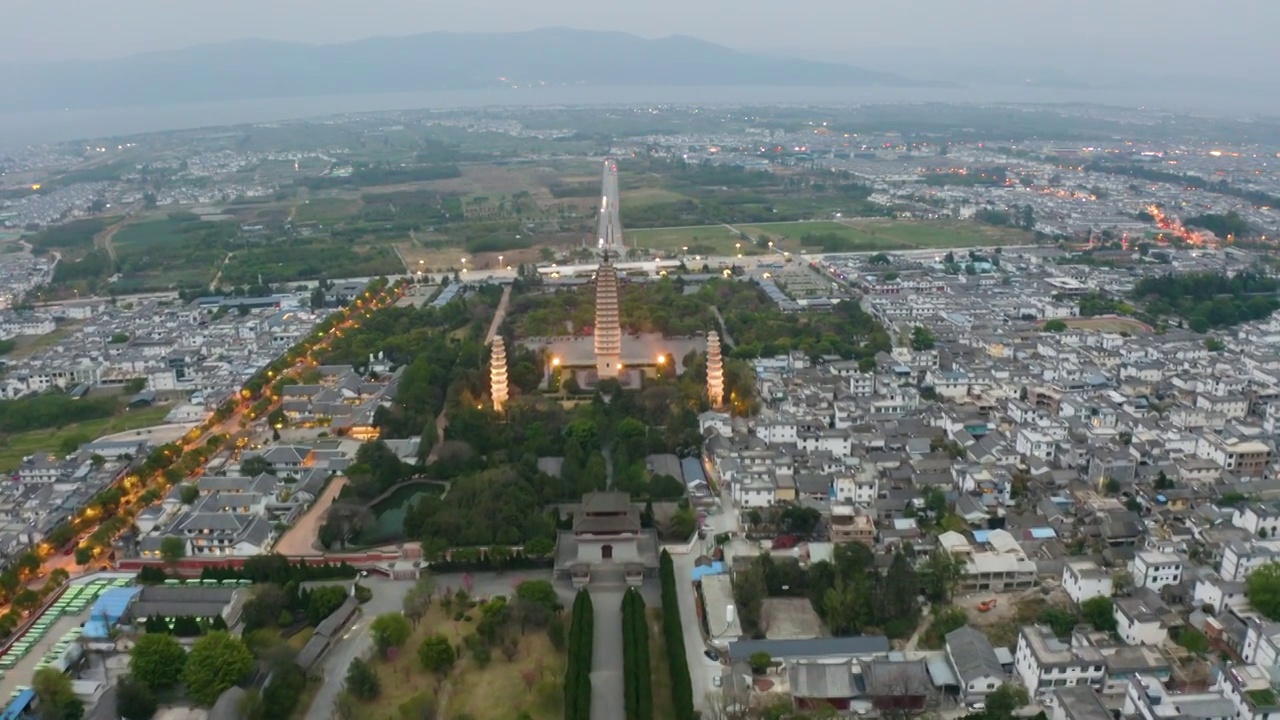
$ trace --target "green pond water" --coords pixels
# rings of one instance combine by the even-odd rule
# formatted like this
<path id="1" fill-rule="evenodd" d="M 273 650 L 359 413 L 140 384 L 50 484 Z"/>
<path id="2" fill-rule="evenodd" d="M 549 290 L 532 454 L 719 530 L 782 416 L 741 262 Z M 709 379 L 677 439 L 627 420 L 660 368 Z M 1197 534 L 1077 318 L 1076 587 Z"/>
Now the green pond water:
<path id="1" fill-rule="evenodd" d="M 406 513 L 424 496 L 441 494 L 443 489 L 439 484 L 414 484 L 399 489 L 372 507 L 375 517 L 374 524 L 361 533 L 360 544 L 379 544 L 403 540 L 403 523 Z"/>

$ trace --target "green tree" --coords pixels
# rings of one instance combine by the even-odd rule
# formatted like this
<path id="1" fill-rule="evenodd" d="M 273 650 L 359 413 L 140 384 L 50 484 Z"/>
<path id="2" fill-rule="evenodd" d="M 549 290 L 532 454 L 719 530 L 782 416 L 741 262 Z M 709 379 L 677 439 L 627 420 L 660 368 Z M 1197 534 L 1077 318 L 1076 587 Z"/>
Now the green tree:
<path id="1" fill-rule="evenodd" d="M 375 698 L 379 695 L 381 690 L 379 678 L 373 668 L 364 660 L 360 658 L 354 658 L 349 666 L 345 679 L 345 688 L 348 693 L 361 700 L 370 700 Z"/>
<path id="2" fill-rule="evenodd" d="M 412 634 L 412 628 L 410 622 L 400 613 L 384 613 L 376 617 L 370 626 L 370 630 L 375 646 L 380 654 L 385 657 L 392 648 L 402 647 Z"/>
<path id="3" fill-rule="evenodd" d="M 1101 596 L 1088 599 L 1081 604 L 1081 611 L 1083 616 L 1096 630 L 1110 632 L 1116 630 L 1116 621 L 1113 613 L 1114 609 L 1113 601 L 1110 597 Z"/>
<path id="4" fill-rule="evenodd" d="M 937 549 L 921 564 L 920 577 L 924 594 L 932 602 L 944 604 L 950 603 L 963 572 L 963 563 L 951 553 L 942 549 Z"/>
<path id="5" fill-rule="evenodd" d="M 1254 609 L 1268 618 L 1274 620 L 1280 620 L 1280 563 L 1272 562 L 1261 566 L 1252 572 L 1248 577 L 1246 583 L 1246 594 Z"/>
<path id="6" fill-rule="evenodd" d="M 1026 690 L 1020 686 L 1009 683 L 1005 683 L 988 695 L 985 702 L 986 706 L 985 717 L 989 720 L 1010 720 L 1017 711 L 1028 704 L 1029 698 Z"/>
<path id="7" fill-rule="evenodd" d="M 122 720 L 150 720 L 154 715 L 157 709 L 157 701 L 154 693 L 147 684 L 131 675 L 121 678 L 117 686 L 116 697 L 116 709 Z"/>
<path id="8" fill-rule="evenodd" d="M 253 655 L 243 641 L 223 631 L 215 631 L 196 640 L 189 655 L 183 674 L 188 696 L 202 705 L 212 705 L 220 694 L 244 678 L 253 666 Z"/>
<path id="9" fill-rule="evenodd" d="M 772 658 L 768 652 L 760 651 L 749 655 L 748 662 L 754 674 L 762 674 L 772 665 Z"/>
<path id="10" fill-rule="evenodd" d="M 454 649 L 447 637 L 441 634 L 435 634 L 424 638 L 418 649 L 418 657 L 423 668 L 430 672 L 441 674 L 447 672 L 457 658 Z"/>
<path id="11" fill-rule="evenodd" d="M 317 625 L 340 607 L 349 595 L 345 587 L 338 585 L 331 585 L 317 588 L 312 591 L 307 601 L 306 612 L 307 622 L 312 625 Z"/>
<path id="12" fill-rule="evenodd" d="M 180 498 L 182 503 L 186 505 L 191 505 L 195 503 L 199 496 L 199 490 L 197 486 L 193 484 L 185 483 L 180 486 Z"/>
<path id="13" fill-rule="evenodd" d="M 1042 330 L 1046 332 L 1065 332 L 1068 328 L 1067 324 L 1062 319 L 1053 319 L 1046 321 L 1042 327 Z"/>
<path id="14" fill-rule="evenodd" d="M 561 609 L 559 598 L 555 589 L 549 581 L 541 580 L 527 580 L 520 583 L 515 590 L 517 599 L 539 606 L 550 612 L 555 612 Z"/>
<path id="15" fill-rule="evenodd" d="M 913 328 L 910 339 L 910 345 L 913 350 L 920 352 L 934 349 L 936 341 L 934 334 L 927 328 L 918 324 Z"/>
<path id="16" fill-rule="evenodd" d="M 243 460 L 240 467 L 240 471 L 244 476 L 254 477 L 264 473 L 275 474 L 275 470 L 269 461 L 264 457 L 260 455 L 256 455 Z"/>
<path id="17" fill-rule="evenodd" d="M 188 654 L 177 639 L 166 633 L 153 633 L 148 629 L 148 633 L 138 637 L 130 654 L 130 671 L 132 676 L 155 691 L 167 690 L 175 686 L 181 681 Z"/>
<path id="18" fill-rule="evenodd" d="M 167 535 L 161 539 L 160 549 L 161 555 L 164 560 L 169 563 L 174 563 L 182 559 L 186 556 L 186 540 L 179 536 Z"/>
<path id="19" fill-rule="evenodd" d="M 84 715 L 84 705 L 73 692 L 70 676 L 52 667 L 45 667 L 36 671 L 33 677 L 31 687 L 39 702 L 39 716 L 41 720 L 81 720 Z"/>

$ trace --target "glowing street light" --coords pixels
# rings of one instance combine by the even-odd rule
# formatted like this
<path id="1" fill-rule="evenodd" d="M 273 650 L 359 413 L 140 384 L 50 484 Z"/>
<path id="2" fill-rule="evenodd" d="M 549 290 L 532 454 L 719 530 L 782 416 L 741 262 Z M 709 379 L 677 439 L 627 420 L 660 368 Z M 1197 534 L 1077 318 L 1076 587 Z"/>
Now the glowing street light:
<path id="1" fill-rule="evenodd" d="M 553 366 L 558 367 L 561 363 L 561 361 L 559 357 L 554 357 L 552 360 L 552 364 Z"/>

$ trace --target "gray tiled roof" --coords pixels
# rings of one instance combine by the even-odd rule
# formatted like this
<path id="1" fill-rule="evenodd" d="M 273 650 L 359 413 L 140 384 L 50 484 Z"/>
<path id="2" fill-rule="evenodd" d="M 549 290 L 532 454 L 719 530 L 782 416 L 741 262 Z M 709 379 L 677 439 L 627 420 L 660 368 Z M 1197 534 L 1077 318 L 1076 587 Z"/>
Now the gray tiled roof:
<path id="1" fill-rule="evenodd" d="M 985 635 L 968 625 L 946 634 L 946 645 L 960 679 L 964 683 L 983 677 L 1001 677 L 1005 673 L 990 642 Z"/>

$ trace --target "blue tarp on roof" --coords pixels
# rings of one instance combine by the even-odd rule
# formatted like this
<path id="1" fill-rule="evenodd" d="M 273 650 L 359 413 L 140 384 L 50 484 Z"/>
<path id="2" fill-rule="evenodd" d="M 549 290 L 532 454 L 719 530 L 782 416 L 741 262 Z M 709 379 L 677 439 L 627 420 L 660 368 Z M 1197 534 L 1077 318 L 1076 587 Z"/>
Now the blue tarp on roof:
<path id="1" fill-rule="evenodd" d="M 2 712 L 0 710 L 0 720 L 18 720 L 29 709 L 35 698 L 34 690 L 28 689 L 23 691 L 7 704 Z"/>
<path id="2" fill-rule="evenodd" d="M 1054 529 L 1047 527 L 1036 527 L 1028 530 L 1029 535 L 1034 539 L 1038 539 L 1043 540 L 1056 538 L 1057 535 Z"/>
<path id="3" fill-rule="evenodd" d="M 686 485 L 693 485 L 698 483 L 707 484 L 707 479 L 700 459 L 695 457 L 687 457 L 681 459 L 680 463 L 684 481 Z"/>
<path id="4" fill-rule="evenodd" d="M 723 562 L 719 561 L 715 561 L 709 565 L 703 566 L 696 566 L 691 573 L 693 582 L 699 582 L 704 576 L 722 574 L 725 572 L 725 566 Z"/>
<path id="5" fill-rule="evenodd" d="M 141 588 L 133 587 L 108 589 L 101 594 L 92 607 L 89 620 L 84 624 L 84 636 L 90 638 L 103 638 L 108 637 L 111 626 L 117 624 L 135 596 L 140 592 Z"/>
<path id="6" fill-rule="evenodd" d="M 976 543 L 981 544 L 987 544 L 991 530 L 974 530 L 972 534 Z"/>

